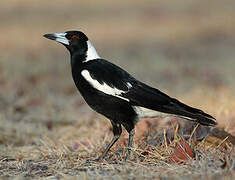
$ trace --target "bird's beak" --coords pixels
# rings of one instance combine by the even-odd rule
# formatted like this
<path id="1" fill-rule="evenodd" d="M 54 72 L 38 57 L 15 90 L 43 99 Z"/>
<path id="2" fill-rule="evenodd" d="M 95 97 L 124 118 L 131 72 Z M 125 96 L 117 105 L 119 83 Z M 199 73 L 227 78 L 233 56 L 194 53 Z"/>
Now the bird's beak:
<path id="1" fill-rule="evenodd" d="M 49 39 L 54 40 L 65 45 L 69 45 L 69 41 L 66 37 L 66 33 L 55 33 L 51 34 L 45 34 L 44 37 Z"/>

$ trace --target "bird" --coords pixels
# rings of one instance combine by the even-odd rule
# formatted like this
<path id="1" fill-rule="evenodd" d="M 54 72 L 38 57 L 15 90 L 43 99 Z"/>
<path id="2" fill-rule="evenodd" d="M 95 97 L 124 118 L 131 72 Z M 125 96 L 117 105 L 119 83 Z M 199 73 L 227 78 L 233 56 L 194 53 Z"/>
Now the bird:
<path id="1" fill-rule="evenodd" d="M 217 124 L 215 118 L 201 110 L 187 105 L 174 98 L 171 97 L 157 89 L 150 86 L 136 79 L 126 71 L 120 67 L 100 57 L 92 43 L 82 31 L 71 30 L 61 33 L 57 33 L 45 34 L 44 37 L 57 42 L 65 46 L 70 53 L 70 60 L 72 75 L 75 85 L 86 102 L 92 109 L 109 119 L 112 125 L 113 137 L 111 141 L 102 153 L 96 160 L 100 160 L 104 158 L 109 150 L 117 141 L 121 135 L 123 126 L 129 134 L 128 143 L 125 158 L 126 161 L 129 157 L 133 144 L 133 138 L 135 134 L 135 125 L 143 118 L 148 116 L 146 109 L 149 112 L 156 112 L 156 117 L 158 113 L 164 113 L 176 116 L 207 126 L 214 126 Z M 155 117 L 154 113 L 150 113 L 150 117 Z"/>

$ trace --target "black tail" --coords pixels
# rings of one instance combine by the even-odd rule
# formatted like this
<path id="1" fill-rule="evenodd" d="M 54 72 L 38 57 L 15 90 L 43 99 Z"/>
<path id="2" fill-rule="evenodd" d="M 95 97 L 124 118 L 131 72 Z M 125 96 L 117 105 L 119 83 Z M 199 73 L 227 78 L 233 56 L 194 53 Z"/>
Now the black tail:
<path id="1" fill-rule="evenodd" d="M 203 125 L 211 126 L 215 126 L 217 124 L 215 118 L 199 109 L 194 108 L 182 103 L 176 99 L 172 98 L 171 101 L 172 102 L 168 105 L 167 105 L 166 109 L 170 111 L 168 113 L 177 115 L 182 117 L 183 118 L 197 122 Z"/>
<path id="2" fill-rule="evenodd" d="M 129 99 L 133 106 L 138 106 L 157 111 L 170 114 L 173 114 L 189 120 L 197 122 L 203 125 L 212 126 L 216 125 L 216 121 L 215 118 L 208 114 L 207 114 L 201 110 L 194 108 L 182 103 L 176 99 L 171 97 L 160 91 L 147 85 L 140 82 L 138 82 L 138 85 L 134 87 L 127 93 L 123 96 Z"/>

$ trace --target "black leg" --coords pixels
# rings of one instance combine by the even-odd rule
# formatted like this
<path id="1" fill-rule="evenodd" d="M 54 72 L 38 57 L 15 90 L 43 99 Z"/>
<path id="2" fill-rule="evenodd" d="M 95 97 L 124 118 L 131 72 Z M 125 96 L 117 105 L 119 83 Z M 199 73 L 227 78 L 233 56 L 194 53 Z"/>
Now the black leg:
<path id="1" fill-rule="evenodd" d="M 135 129 L 133 128 L 129 133 L 129 137 L 127 150 L 125 160 L 127 160 L 130 154 L 132 146 L 133 146 L 133 138 L 135 134 Z"/>
<path id="2" fill-rule="evenodd" d="M 113 132 L 114 136 L 110 143 L 109 143 L 102 154 L 97 160 L 99 160 L 103 159 L 106 155 L 107 153 L 110 149 L 115 143 L 119 138 L 122 132 L 121 124 L 116 124 L 112 123 L 113 128 Z"/>

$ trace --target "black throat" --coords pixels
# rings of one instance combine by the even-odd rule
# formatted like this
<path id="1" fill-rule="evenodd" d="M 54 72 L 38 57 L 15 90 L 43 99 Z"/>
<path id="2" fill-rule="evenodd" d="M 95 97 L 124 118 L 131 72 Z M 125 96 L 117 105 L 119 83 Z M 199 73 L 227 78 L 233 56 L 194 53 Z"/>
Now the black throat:
<path id="1" fill-rule="evenodd" d="M 71 57 L 71 65 L 72 69 L 76 68 L 82 64 L 82 62 L 86 60 L 87 54 L 88 46 L 86 42 L 82 42 L 78 44 L 73 44 L 68 47 L 67 47 L 70 53 Z"/>

